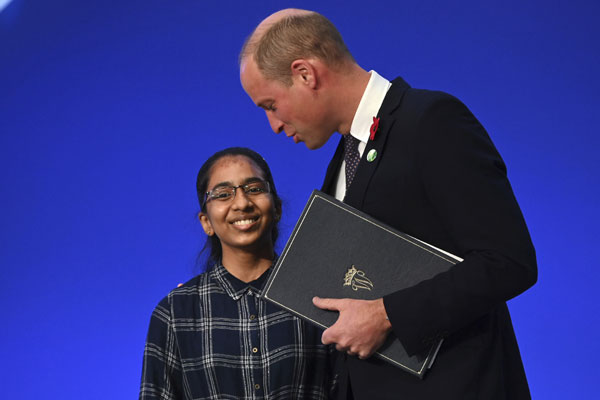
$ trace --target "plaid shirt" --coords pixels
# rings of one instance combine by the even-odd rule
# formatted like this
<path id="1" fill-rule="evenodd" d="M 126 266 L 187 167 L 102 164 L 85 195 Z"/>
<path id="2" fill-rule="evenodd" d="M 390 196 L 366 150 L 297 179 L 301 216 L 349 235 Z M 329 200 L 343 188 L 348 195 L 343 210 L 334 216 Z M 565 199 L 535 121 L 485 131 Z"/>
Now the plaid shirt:
<path id="1" fill-rule="evenodd" d="M 270 273 L 270 269 L 254 282 L 245 283 L 232 276 L 221 264 L 211 270 L 194 278 L 172 292 L 159 303 L 152 314 L 144 354 L 140 399 L 326 399 L 330 390 L 331 382 L 328 347 L 320 343 L 321 331 L 296 317 L 257 297 Z"/>

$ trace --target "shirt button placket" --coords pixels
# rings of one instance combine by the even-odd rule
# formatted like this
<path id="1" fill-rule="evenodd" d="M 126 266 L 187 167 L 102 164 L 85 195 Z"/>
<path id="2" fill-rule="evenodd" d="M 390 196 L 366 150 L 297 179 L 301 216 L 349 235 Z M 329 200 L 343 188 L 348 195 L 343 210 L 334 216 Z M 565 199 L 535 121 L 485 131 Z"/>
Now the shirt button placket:
<path id="1" fill-rule="evenodd" d="M 264 394 L 259 391 L 265 390 L 264 389 L 261 384 L 263 379 L 263 369 L 261 363 L 261 356 L 259 351 L 260 339 L 260 328 L 258 316 L 259 314 L 259 306 L 258 302 L 260 301 L 257 296 L 252 296 L 249 302 L 249 307 L 250 317 L 249 315 L 250 325 L 251 353 L 253 360 L 253 365 L 252 374 L 254 383 L 253 387 L 257 397 L 262 399 Z"/>

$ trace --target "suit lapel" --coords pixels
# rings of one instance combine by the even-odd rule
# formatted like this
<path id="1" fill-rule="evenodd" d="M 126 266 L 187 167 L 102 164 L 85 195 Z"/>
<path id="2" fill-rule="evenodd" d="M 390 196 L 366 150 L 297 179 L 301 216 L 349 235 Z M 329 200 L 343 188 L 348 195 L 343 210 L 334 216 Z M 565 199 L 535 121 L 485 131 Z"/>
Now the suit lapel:
<path id="1" fill-rule="evenodd" d="M 362 209 L 365 196 L 368 190 L 369 184 L 374 173 L 380 161 L 384 155 L 385 144 L 396 121 L 393 113 L 400 105 L 406 90 L 411 87 L 401 78 L 396 78 L 385 97 L 377 116 L 380 117 L 379 128 L 375 136 L 374 140 L 369 140 L 360 161 L 354 178 L 352 184 L 346 194 L 344 202 L 358 209 Z M 377 155 L 370 163 L 368 157 L 369 153 Z M 341 162 L 340 160 L 336 172 Z"/>
<path id="2" fill-rule="evenodd" d="M 335 180 L 338 171 L 343 160 L 343 139 L 341 137 L 333 157 L 329 164 L 327 168 L 326 174 L 321 190 L 322 191 L 328 194 L 333 195 L 335 191 Z"/>

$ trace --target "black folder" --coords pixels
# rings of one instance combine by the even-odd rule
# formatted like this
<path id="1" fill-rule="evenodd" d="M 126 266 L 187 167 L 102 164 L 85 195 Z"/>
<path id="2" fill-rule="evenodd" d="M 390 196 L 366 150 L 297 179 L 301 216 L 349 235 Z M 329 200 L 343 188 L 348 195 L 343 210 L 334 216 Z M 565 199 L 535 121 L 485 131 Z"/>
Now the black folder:
<path id="1" fill-rule="evenodd" d="M 261 297 L 268 300 L 310 322 L 324 328 L 331 326 L 337 320 L 338 312 L 319 309 L 312 304 L 312 297 L 334 298 L 375 299 L 416 284 L 447 270 L 462 259 L 396 230 L 316 189 L 311 195 L 266 284 Z M 392 333 L 375 355 L 421 378 L 431 365 L 441 345 L 441 340 L 423 354 L 409 356 L 398 339 Z"/>

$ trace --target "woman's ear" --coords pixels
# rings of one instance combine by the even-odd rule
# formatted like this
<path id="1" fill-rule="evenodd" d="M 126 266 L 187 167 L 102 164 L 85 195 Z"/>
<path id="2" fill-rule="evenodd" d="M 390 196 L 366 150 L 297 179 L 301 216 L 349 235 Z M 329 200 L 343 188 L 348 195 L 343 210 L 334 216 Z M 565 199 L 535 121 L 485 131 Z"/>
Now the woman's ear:
<path id="1" fill-rule="evenodd" d="M 282 209 L 281 202 L 277 202 L 275 205 L 275 209 L 274 218 L 276 223 L 280 221 L 282 216 Z"/>
<path id="2" fill-rule="evenodd" d="M 214 233 L 214 231 L 207 215 L 202 212 L 199 212 L 198 215 L 199 220 L 202 225 L 204 231 L 208 236 L 212 236 Z"/>

